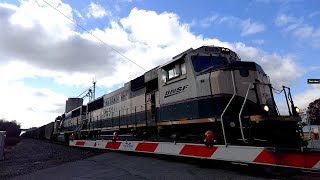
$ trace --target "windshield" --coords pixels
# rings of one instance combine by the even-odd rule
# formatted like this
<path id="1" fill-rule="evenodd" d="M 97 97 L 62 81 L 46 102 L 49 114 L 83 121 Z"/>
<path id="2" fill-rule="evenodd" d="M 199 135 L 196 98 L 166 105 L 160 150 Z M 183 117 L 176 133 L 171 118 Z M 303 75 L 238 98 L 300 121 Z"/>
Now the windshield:
<path id="1" fill-rule="evenodd" d="M 228 64 L 228 62 L 227 58 L 219 56 L 193 56 L 191 57 L 194 68 L 194 69 L 196 72 L 200 72 L 209 68 L 213 68 L 214 69 L 219 68 Z"/>

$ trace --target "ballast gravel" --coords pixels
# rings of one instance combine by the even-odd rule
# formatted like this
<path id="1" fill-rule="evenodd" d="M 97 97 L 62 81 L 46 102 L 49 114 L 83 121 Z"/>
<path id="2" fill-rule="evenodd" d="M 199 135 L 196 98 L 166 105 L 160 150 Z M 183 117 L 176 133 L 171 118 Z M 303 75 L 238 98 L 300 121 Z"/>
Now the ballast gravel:
<path id="1" fill-rule="evenodd" d="M 63 163 L 75 161 L 91 157 L 101 153 L 90 150 L 75 148 L 40 140 L 30 139 L 25 138 L 20 141 L 16 146 L 12 147 L 7 147 L 5 150 L 5 159 L 0 162 L 0 179 L 8 179 L 12 177 L 37 171 L 38 170 L 55 166 L 63 164 Z"/>

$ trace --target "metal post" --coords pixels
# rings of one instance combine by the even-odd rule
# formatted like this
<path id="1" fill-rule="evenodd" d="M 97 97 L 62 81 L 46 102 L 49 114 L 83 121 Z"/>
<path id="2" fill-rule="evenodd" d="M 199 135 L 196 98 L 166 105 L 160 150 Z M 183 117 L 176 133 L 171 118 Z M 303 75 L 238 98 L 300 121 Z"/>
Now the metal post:
<path id="1" fill-rule="evenodd" d="M 4 151 L 5 145 L 6 131 L 0 131 L 0 160 L 3 160 L 4 158 Z"/>
<path id="2" fill-rule="evenodd" d="M 93 95 L 92 99 L 95 100 L 95 94 L 96 82 L 97 81 L 93 80 Z"/>

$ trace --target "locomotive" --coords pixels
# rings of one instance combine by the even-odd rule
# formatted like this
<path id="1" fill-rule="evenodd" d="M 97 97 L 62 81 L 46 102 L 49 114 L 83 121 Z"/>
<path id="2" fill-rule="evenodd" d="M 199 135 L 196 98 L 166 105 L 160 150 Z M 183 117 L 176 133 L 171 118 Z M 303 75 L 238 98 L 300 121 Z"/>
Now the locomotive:
<path id="1" fill-rule="evenodd" d="M 63 135 L 66 139 L 73 133 L 79 139 L 109 137 L 114 131 L 121 135 L 127 135 L 139 139 L 154 141 L 173 141 L 203 142 L 204 133 L 209 130 L 213 132 L 216 143 L 223 144 L 248 145 L 278 147 L 293 147 L 298 148 L 306 145 L 302 138 L 301 121 L 298 115 L 299 109 L 294 106 L 289 89 L 288 97 L 284 86 L 285 94 L 290 114 L 286 116 L 280 116 L 273 94 L 273 88 L 269 78 L 260 65 L 254 62 L 242 61 L 236 53 L 228 48 L 213 46 L 203 46 L 196 49 L 191 48 L 174 57 L 167 63 L 150 70 L 138 77 L 124 84 L 124 86 L 110 93 L 104 95 L 88 103 L 57 117 L 54 124 L 55 128 L 53 132 L 56 137 Z"/>

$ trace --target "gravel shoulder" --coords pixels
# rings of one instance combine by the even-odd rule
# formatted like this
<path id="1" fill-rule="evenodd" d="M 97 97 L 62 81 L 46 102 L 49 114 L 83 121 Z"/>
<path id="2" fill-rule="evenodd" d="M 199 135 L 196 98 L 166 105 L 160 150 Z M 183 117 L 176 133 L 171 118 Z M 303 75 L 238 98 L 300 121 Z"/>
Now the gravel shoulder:
<path id="1" fill-rule="evenodd" d="M 2 161 L 0 161 L 0 179 L 7 179 L 16 176 L 30 173 L 34 172 L 38 170 L 52 167 L 60 165 L 65 163 L 79 160 L 94 156 L 101 153 L 84 149 L 74 148 L 70 147 L 38 140 L 30 139 L 22 139 L 16 146 L 10 147 L 5 148 L 5 159 Z"/>

